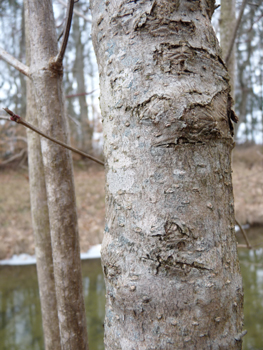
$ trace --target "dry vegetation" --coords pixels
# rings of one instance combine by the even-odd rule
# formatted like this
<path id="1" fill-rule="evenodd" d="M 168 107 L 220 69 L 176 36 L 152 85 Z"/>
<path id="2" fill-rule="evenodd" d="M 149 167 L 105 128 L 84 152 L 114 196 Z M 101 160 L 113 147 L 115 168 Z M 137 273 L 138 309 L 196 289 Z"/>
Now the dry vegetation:
<path id="1" fill-rule="evenodd" d="M 263 225 L 263 146 L 238 146 L 233 153 L 233 180 L 234 186 L 235 206 L 236 216 L 239 221 L 243 224 L 247 223 L 251 225 Z"/>
<path id="2" fill-rule="evenodd" d="M 0 259 L 8 258 L 15 254 L 27 253 L 33 255 L 34 253 L 34 241 L 31 222 L 30 209 L 29 182 L 26 170 L 18 170 L 2 169 L 0 172 L 0 224 Z M 75 180 L 77 203 L 79 222 L 79 228 L 81 247 L 81 251 L 84 252 L 88 250 L 90 246 L 101 242 L 103 233 L 105 212 L 104 199 L 104 172 L 102 167 L 93 167 L 82 169 L 75 167 Z"/>
<path id="3" fill-rule="evenodd" d="M 11 170 L 2 168 L 0 171 L 0 238 L 1 242 L 0 247 L 0 259 L 8 258 L 15 254 L 25 253 L 34 254 L 34 242 L 31 223 L 30 210 L 29 185 L 27 171 L 20 168 Z M 257 146 L 249 147 L 237 147 L 234 152 L 233 157 L 233 173 L 236 215 L 237 219 L 242 223 L 257 224 L 263 225 L 263 147 Z M 87 251 L 90 246 L 101 242 L 103 234 L 105 209 L 104 206 L 104 172 L 102 168 L 98 166 L 80 168 L 75 166 L 75 178 L 81 249 L 82 252 Z"/>

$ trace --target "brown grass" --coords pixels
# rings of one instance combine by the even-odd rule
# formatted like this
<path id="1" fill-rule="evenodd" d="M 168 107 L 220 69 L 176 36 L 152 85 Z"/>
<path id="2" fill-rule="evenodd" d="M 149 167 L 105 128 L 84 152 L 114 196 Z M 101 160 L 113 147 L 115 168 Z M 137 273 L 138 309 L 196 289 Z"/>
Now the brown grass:
<path id="1" fill-rule="evenodd" d="M 30 208 L 29 183 L 26 171 L 17 171 L 8 169 L 0 172 L 0 247 L 0 259 L 8 258 L 15 254 L 19 254 L 23 253 L 34 254 L 34 241 L 31 221 Z M 93 167 L 86 169 L 75 168 L 75 181 L 79 226 L 81 250 L 83 252 L 87 251 L 90 246 L 96 244 L 101 243 L 103 234 L 105 210 L 104 199 L 104 170 L 97 167 Z"/>
<path id="2" fill-rule="evenodd" d="M 233 153 L 233 180 L 234 186 L 235 206 L 236 216 L 239 221 L 243 224 L 247 223 L 253 225 L 263 225 L 263 146 L 251 146 L 246 148 L 242 147 L 237 147 Z"/>
<path id="3" fill-rule="evenodd" d="M 0 172 L 0 259 L 8 258 L 15 254 L 27 253 L 34 254 L 34 242 L 31 221 L 30 210 L 29 187 L 28 177 L 26 171 L 5 169 Z M 259 224 L 263 225 L 263 148 L 258 146 L 244 148 L 236 148 L 233 154 L 233 175 L 236 215 L 237 219 L 242 223 Z M 88 168 L 83 168 L 75 167 L 75 179 L 81 250 L 83 252 L 87 251 L 90 246 L 101 242 L 103 234 L 105 210 L 104 205 L 104 170 L 100 167 L 95 166 Z"/>

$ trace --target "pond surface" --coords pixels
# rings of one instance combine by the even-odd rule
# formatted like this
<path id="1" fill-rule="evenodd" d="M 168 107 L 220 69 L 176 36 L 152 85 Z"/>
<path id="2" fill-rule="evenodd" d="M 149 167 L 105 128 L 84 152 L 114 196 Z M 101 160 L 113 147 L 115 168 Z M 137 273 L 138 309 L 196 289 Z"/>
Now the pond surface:
<path id="1" fill-rule="evenodd" d="M 0 350 L 44 350 L 41 320 L 41 314 L 36 271 L 36 266 L 0 266 Z M 101 266 L 100 259 L 89 259 L 82 262 L 83 285 L 88 328 L 90 350 L 103 350 L 103 330 L 105 299 L 105 288 Z"/>
<path id="2" fill-rule="evenodd" d="M 244 296 L 244 328 L 248 331 L 247 335 L 243 338 L 243 350 L 263 350 L 263 227 L 246 230 L 250 243 L 253 248 L 252 250 L 244 249 L 239 249 L 239 258 L 243 280 Z M 242 241 L 240 240 L 238 234 L 238 241 Z"/>
<path id="3" fill-rule="evenodd" d="M 41 322 L 41 315 L 36 272 L 35 266 L 0 266 L 0 350 L 44 350 Z M 239 255 L 244 286 L 245 298 L 245 328 L 249 332 L 243 339 L 244 341 L 243 350 L 263 350 L 263 247 L 263 228 L 260 228 L 247 231 L 250 242 L 255 249 L 251 250 L 245 249 L 239 249 Z M 88 328 L 90 350 L 103 350 L 103 329 L 105 294 L 105 289 L 102 271 L 99 259 L 88 260 L 82 261 L 83 282 Z M 239 243 L 243 243 L 241 236 L 238 236 Z"/>

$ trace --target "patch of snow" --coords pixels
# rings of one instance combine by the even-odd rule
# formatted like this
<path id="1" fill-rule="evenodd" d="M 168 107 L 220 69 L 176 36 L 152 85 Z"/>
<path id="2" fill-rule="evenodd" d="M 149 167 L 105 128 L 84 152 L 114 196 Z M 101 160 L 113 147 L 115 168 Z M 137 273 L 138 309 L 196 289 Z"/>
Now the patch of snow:
<path id="1" fill-rule="evenodd" d="M 23 254 L 17 255 L 16 254 L 11 257 L 13 258 L 2 260 L 0 260 L 0 265 L 27 265 L 36 264 L 36 258 L 35 256 L 31 256 L 27 254 Z"/>
<path id="2" fill-rule="evenodd" d="M 21 254 L 19 255 L 15 255 L 11 258 L 10 259 L 0 260 L 0 265 L 14 265 L 12 266 L 21 265 L 29 265 L 36 264 L 36 259 L 35 255 L 31 256 L 27 254 Z M 101 256 L 100 252 L 101 250 L 101 244 L 100 244 L 92 246 L 86 253 L 81 253 L 81 260 L 91 259 L 100 258 Z M 236 224 L 235 229 L 236 232 L 240 231 L 239 230 L 239 228 Z M 245 229 L 249 228 L 249 225 L 244 225 L 243 228 Z"/>
<path id="3" fill-rule="evenodd" d="M 98 244 L 93 246 L 85 253 L 81 253 L 81 258 L 82 260 L 86 259 L 90 259 L 99 258 L 101 257 L 100 251 L 101 253 L 101 244 Z"/>
<path id="4" fill-rule="evenodd" d="M 249 229 L 250 227 L 250 225 L 248 224 L 242 225 L 242 228 L 245 229 Z M 240 229 L 238 225 L 235 225 L 235 232 L 239 232 L 240 230 Z"/>
<path id="5" fill-rule="evenodd" d="M 19 255 L 15 255 L 11 258 L 10 259 L 0 260 L 0 265 L 14 265 L 12 266 L 21 265 L 29 265 L 36 264 L 36 258 L 34 254 L 33 256 L 26 254 L 21 254 Z M 86 253 L 81 253 L 81 258 L 82 260 L 87 259 L 101 258 L 100 252 L 101 248 L 101 244 L 97 244 L 99 245 L 92 246 Z"/>

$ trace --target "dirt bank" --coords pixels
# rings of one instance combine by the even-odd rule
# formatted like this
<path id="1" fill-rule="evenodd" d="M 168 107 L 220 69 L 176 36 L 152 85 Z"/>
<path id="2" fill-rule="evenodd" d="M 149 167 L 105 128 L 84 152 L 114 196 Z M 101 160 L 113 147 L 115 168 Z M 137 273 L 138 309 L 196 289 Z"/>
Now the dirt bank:
<path id="1" fill-rule="evenodd" d="M 1 169 L 0 175 L 0 259 L 9 258 L 14 254 L 26 253 L 30 254 L 34 254 L 34 241 L 31 223 L 29 191 L 29 182 L 26 170 L 7 170 Z M 236 215 L 237 219 L 242 223 L 257 224 L 263 225 L 263 147 L 254 146 L 249 148 L 240 147 L 236 148 L 233 154 L 233 175 Z M 99 167 L 81 169 L 75 166 L 75 178 L 81 250 L 83 252 L 87 251 L 90 246 L 101 242 L 103 234 L 105 209 L 104 206 L 104 171 Z"/>
<path id="2" fill-rule="evenodd" d="M 263 146 L 253 146 L 247 147 L 243 146 L 241 147 L 236 147 L 233 153 L 233 180 L 234 188 L 235 206 L 236 218 L 243 224 L 247 223 L 251 225 L 263 225 Z"/>
<path id="3" fill-rule="evenodd" d="M 31 222 L 29 188 L 29 184 L 27 172 L 23 170 L 2 170 L 0 173 L 0 211 L 0 259 L 9 258 L 15 254 L 26 253 L 34 255 L 34 240 Z M 75 180 L 79 226 L 81 249 L 82 252 L 86 252 L 90 246 L 100 243 L 102 239 L 104 224 L 105 209 L 104 202 L 104 170 L 98 167 L 83 169 L 75 168 Z"/>

